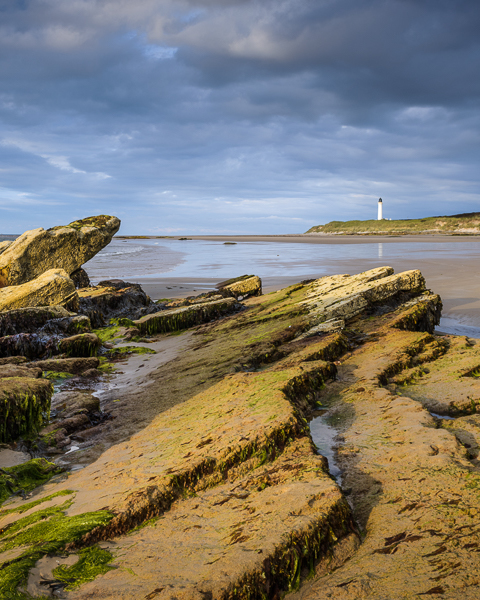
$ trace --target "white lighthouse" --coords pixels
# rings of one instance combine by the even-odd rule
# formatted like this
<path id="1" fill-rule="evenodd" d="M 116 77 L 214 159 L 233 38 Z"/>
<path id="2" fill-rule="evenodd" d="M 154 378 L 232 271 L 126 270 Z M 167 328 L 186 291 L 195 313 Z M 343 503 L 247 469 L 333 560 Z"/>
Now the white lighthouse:
<path id="1" fill-rule="evenodd" d="M 378 219 L 379 221 L 383 219 L 383 205 L 382 198 L 379 198 L 378 203 Z"/>

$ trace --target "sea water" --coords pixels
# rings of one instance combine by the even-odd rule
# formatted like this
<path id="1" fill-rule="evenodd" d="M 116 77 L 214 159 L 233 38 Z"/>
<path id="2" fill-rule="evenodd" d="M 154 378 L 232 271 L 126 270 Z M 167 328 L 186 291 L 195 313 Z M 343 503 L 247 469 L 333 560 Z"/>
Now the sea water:
<path id="1" fill-rule="evenodd" d="M 116 239 L 84 265 L 93 283 L 106 279 L 116 278 L 134 281 L 138 279 L 171 278 L 207 279 L 219 281 L 244 274 L 254 274 L 260 276 L 265 285 L 283 278 L 296 281 L 341 273 L 355 273 L 385 265 L 392 266 L 396 272 L 419 268 L 426 277 L 428 284 L 448 302 L 456 307 L 454 311 L 445 310 L 439 329 L 444 332 L 480 338 L 480 310 L 468 308 L 475 302 L 480 302 L 480 275 L 476 268 L 480 260 L 480 240 L 442 242 L 438 241 L 418 242 L 411 238 L 386 242 L 370 241 L 357 244 L 346 238 L 344 243 L 300 243 L 281 241 L 240 241 L 233 244 L 215 240 L 143 239 Z M 467 260 L 472 267 L 469 271 L 469 293 L 457 288 L 456 276 Z M 435 285 L 429 284 L 429 271 L 433 268 L 438 271 L 439 266 L 444 266 L 444 278 L 435 280 Z M 0 241 L 16 237 L 0 235 Z M 439 281 L 443 287 L 439 289 Z"/>

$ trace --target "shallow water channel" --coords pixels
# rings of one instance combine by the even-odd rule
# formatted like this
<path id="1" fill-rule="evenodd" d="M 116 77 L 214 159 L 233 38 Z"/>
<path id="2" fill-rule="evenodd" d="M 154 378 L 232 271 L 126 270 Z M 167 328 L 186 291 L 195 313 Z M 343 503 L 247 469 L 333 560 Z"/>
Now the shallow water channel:
<path id="1" fill-rule="evenodd" d="M 319 454 L 327 458 L 330 472 L 340 486 L 342 473 L 336 462 L 335 452 L 335 448 L 338 443 L 337 439 L 338 431 L 333 425 L 334 417 L 330 416 L 328 410 L 316 410 L 309 424 L 312 438 Z"/>

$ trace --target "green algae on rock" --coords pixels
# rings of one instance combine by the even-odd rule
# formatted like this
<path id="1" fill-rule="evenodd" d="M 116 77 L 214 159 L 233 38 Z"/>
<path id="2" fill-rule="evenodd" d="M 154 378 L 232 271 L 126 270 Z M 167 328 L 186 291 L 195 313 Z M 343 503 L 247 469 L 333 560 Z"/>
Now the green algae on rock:
<path id="1" fill-rule="evenodd" d="M 0 470 L 0 505 L 4 503 L 7 498 L 22 491 L 26 493 L 31 491 L 40 485 L 47 482 L 53 475 L 62 471 L 56 465 L 42 458 L 37 458 L 17 466 L 4 468 Z M 1 510 L 0 517 L 10 511 Z"/>
<path id="2" fill-rule="evenodd" d="M 208 302 L 197 305 L 193 305 L 171 310 L 167 310 L 145 316 L 138 320 L 134 321 L 134 325 L 143 333 L 150 334 L 178 331 L 209 321 L 232 312 L 237 308 L 237 303 L 235 298 L 225 298 L 225 299 Z"/>
<path id="3" fill-rule="evenodd" d="M 143 428 L 101 454 L 97 461 L 70 475 L 67 486 L 77 491 L 68 510 L 69 515 L 105 509 L 114 516 L 63 547 L 67 552 L 84 549 L 100 541 L 107 551 L 114 549 L 113 569 L 67 593 L 70 600 L 112 598 L 119 600 L 154 597 L 228 598 L 232 600 L 273 599 L 299 588 L 302 594 L 313 584 L 318 599 L 326 589 L 333 599 L 363 597 L 372 589 L 371 599 L 388 598 L 388 585 L 415 586 L 415 593 L 428 592 L 421 577 L 439 576 L 431 560 L 437 538 L 428 530 L 432 521 L 452 537 L 451 550 L 461 552 L 467 569 L 475 573 L 475 555 L 455 545 L 455 518 L 466 519 L 457 504 L 434 499 L 466 483 L 470 507 L 476 507 L 477 479 L 470 472 L 463 478 L 464 458 L 453 434 L 436 427 L 436 422 L 418 403 L 393 393 L 394 379 L 414 368 L 431 369 L 454 348 L 427 331 L 439 317 L 439 298 L 425 292 L 425 281 L 417 271 L 396 275 L 387 266 L 354 276 L 337 276 L 299 284 L 269 295 L 249 298 L 245 310 L 197 327 L 190 346 L 152 375 L 156 383 L 135 394 L 134 407 L 140 413 L 143 393 L 156 406 L 171 406 L 164 412 L 150 413 Z M 328 473 L 327 460 L 315 453 L 306 418 L 319 401 L 342 415 L 343 439 L 338 449 L 355 517 L 364 531 L 361 546 L 345 495 Z M 345 324 L 342 331 L 300 337 L 338 310 Z M 463 385 L 478 385 L 474 374 L 480 365 L 473 350 L 457 374 Z M 57 483 L 41 493 L 50 495 L 61 489 Z M 429 493 L 437 475 L 442 483 Z M 415 573 L 416 561 L 422 564 L 423 573 Z M 318 579 L 300 587 L 309 575 Z M 169 396 L 170 404 L 161 404 L 162 397 Z M 422 531 L 415 523 L 423 518 Z"/>
<path id="4" fill-rule="evenodd" d="M 0 443 L 14 440 L 23 435 L 30 435 L 39 431 L 50 412 L 50 404 L 53 393 L 53 385 L 47 380 L 15 377 L 0 379 Z"/>
<path id="5" fill-rule="evenodd" d="M 68 591 L 76 588 L 83 584 L 94 580 L 98 575 L 106 573 L 113 568 L 110 564 L 113 560 L 113 556 L 109 551 L 101 549 L 97 545 L 78 551 L 78 561 L 70 567 L 62 565 L 53 570 L 52 574 L 56 580 L 67 583 L 65 589 Z"/>
<path id="6" fill-rule="evenodd" d="M 95 333 L 84 333 L 60 340 L 58 347 L 59 352 L 64 354 L 68 357 L 95 357 L 101 344 L 101 341 Z"/>

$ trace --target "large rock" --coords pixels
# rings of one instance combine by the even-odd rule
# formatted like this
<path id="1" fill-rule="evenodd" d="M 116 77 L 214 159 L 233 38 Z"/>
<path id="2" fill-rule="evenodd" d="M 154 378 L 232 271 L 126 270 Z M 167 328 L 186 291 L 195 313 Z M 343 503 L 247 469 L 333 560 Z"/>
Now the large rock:
<path id="1" fill-rule="evenodd" d="M 18 285 L 13 285 L 6 288 L 0 289 L 0 312 L 29 307 L 48 306 L 66 306 L 73 309 L 78 307 L 78 296 L 74 284 L 66 272 L 62 269 L 51 269 L 32 281 Z"/>
<path id="2" fill-rule="evenodd" d="M 143 290 L 140 285 L 117 280 L 101 281 L 98 286 L 86 288 L 79 290 L 79 312 L 89 318 L 93 326 L 98 328 L 107 325 L 112 318 L 121 318 L 138 319 L 148 314 L 161 310 L 161 306 L 154 304 Z"/>
<path id="3" fill-rule="evenodd" d="M 17 439 L 20 435 L 27 435 L 39 431 L 44 421 L 49 416 L 51 398 L 53 394 L 53 386 L 49 381 L 27 377 L 10 378 L 0 379 L 0 442 L 6 442 Z"/>
<path id="4" fill-rule="evenodd" d="M 339 275 L 320 278 L 311 283 L 305 299 L 302 303 L 308 312 L 311 326 L 317 326 L 333 319 L 349 320 L 357 316 L 381 303 L 389 303 L 393 306 L 398 301 L 404 302 L 413 296 L 418 295 L 426 291 L 424 278 L 418 269 L 395 274 L 391 267 L 380 267 L 353 276 L 347 275 Z"/>
<path id="5" fill-rule="evenodd" d="M 42 228 L 28 231 L 23 234 L 8 246 L 0 255 L 0 287 L 19 285 L 32 280 L 48 270 L 62 268 L 69 275 L 76 271 L 109 243 L 120 226 L 120 220 L 114 216 L 101 215 L 72 222 L 65 226 L 59 226 L 46 230 Z"/>
<path id="6" fill-rule="evenodd" d="M 13 335 L 20 333 L 33 333 L 44 326 L 47 322 L 53 319 L 62 319 L 70 317 L 70 313 L 64 308 L 60 306 L 51 306 L 47 307 L 30 307 L 6 311 L 0 314 L 0 336 Z"/>

